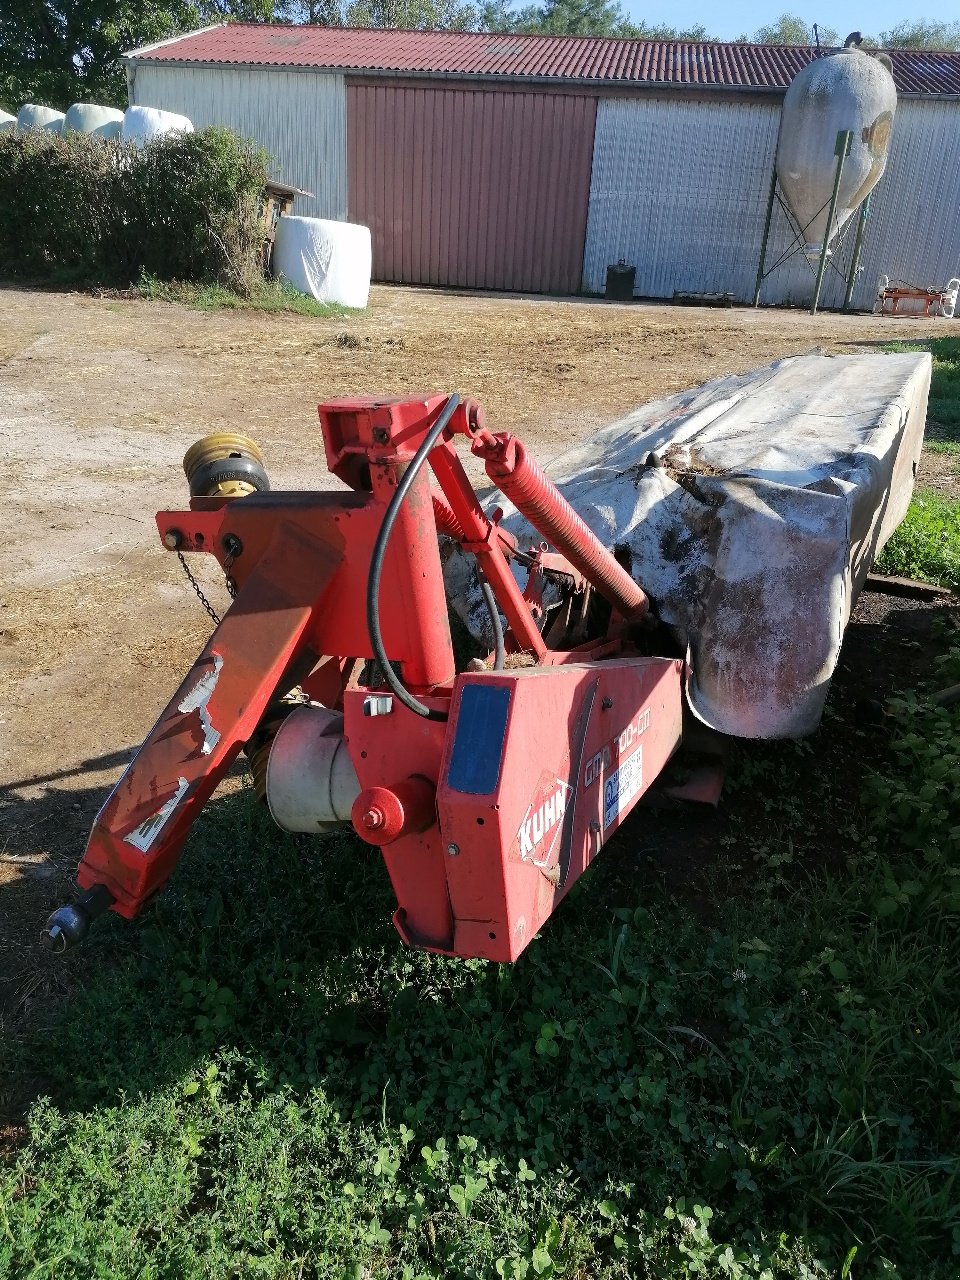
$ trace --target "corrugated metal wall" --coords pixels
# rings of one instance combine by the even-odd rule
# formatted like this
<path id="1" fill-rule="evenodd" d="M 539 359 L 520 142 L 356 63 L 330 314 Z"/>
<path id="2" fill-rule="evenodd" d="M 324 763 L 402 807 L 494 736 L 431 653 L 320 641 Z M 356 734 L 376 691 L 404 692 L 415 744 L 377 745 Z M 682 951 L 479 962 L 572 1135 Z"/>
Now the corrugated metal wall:
<path id="1" fill-rule="evenodd" d="M 622 259 L 637 266 L 636 291 L 640 296 L 671 297 L 675 291 L 730 292 L 751 301 L 780 114 L 779 101 L 741 100 L 727 104 L 713 100 L 693 101 L 671 96 L 602 100 L 598 109 L 584 270 L 584 289 L 595 293 L 603 291 L 607 266 Z"/>
<path id="2" fill-rule="evenodd" d="M 583 284 L 586 291 L 602 292 L 607 265 L 622 259 L 637 266 L 636 293 L 641 296 L 672 298 L 673 292 L 734 293 L 739 301 L 752 302 L 780 116 L 780 100 L 695 101 L 661 97 L 601 100 L 598 111 Z M 854 306 L 870 307 L 880 274 L 917 283 L 945 283 L 960 268 L 960 103 L 910 98 L 899 103 L 888 169 L 875 193 Z M 762 303 L 808 303 L 812 295 L 814 275 L 803 258 L 796 256 L 766 279 L 761 296 Z M 768 267 L 788 248 L 793 237 L 782 214 L 776 209 L 767 254 Z M 829 268 L 823 290 L 823 305 L 840 306 L 845 283 Z"/>
<path id="3" fill-rule="evenodd" d="M 241 68 L 138 65 L 133 74 L 131 102 L 185 113 L 197 125 L 224 124 L 262 143 L 275 158 L 277 177 L 315 192 L 315 199 L 298 201 L 297 213 L 364 222 L 373 231 L 375 279 L 412 283 L 558 293 L 603 291 L 607 265 L 622 259 L 637 266 L 636 294 L 670 298 L 675 291 L 731 292 L 747 303 L 752 296 L 780 115 L 778 98 L 689 99 L 676 94 L 596 99 L 588 95 L 345 82 L 343 75 Z M 854 305 L 870 307 L 879 275 L 919 284 L 943 283 L 960 272 L 960 101 L 928 98 L 900 100 L 887 171 L 875 194 Z M 766 280 L 761 301 L 806 303 L 812 294 L 813 274 L 797 257 Z M 769 264 L 788 246 L 791 233 L 777 211 L 768 250 Z M 840 305 L 844 284 L 828 270 L 823 304 Z"/>
<path id="4" fill-rule="evenodd" d="M 459 287 L 568 293 L 578 292 L 581 280 L 596 109 L 594 97 L 551 93 L 348 84 L 349 218 L 372 227 L 374 279 L 389 281 Z"/>
<path id="5" fill-rule="evenodd" d="M 920 286 L 945 284 L 951 277 L 960 277 L 960 102 L 914 99 L 901 101 L 897 110 L 887 171 L 876 189 L 868 222 L 862 262 L 865 267 L 853 300 L 857 306 L 871 306 L 879 276 Z"/>
<path id="6" fill-rule="evenodd" d="M 347 210 L 346 153 L 346 101 L 343 75 L 314 72 L 289 72 L 249 68 L 164 66 L 136 63 L 129 101 L 187 115 L 198 128 L 218 123 L 262 144 L 275 159 L 274 177 L 314 193 L 314 199 L 298 198 L 294 211 L 299 215 L 345 219 Z"/>

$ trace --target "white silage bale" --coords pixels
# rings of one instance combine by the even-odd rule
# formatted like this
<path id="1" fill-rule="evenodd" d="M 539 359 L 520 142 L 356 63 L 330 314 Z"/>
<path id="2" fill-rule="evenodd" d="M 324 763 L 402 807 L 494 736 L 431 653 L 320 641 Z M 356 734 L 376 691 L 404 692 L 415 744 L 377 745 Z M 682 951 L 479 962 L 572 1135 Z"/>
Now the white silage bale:
<path id="1" fill-rule="evenodd" d="M 371 232 L 367 226 L 317 218 L 289 216 L 278 219 L 272 255 L 272 268 L 274 275 L 290 284 L 299 291 L 323 303 L 336 303 L 350 308 L 363 309 L 367 305 L 371 278 L 372 262 Z"/>
<path id="2" fill-rule="evenodd" d="M 122 141 L 138 146 L 142 146 L 154 138 L 173 133 L 189 133 L 194 131 L 194 127 L 189 118 L 178 114 L 144 106 L 131 106 L 124 114 L 120 137 Z"/>
<path id="3" fill-rule="evenodd" d="M 61 133 L 65 114 L 47 106 L 27 103 L 22 106 L 17 116 L 17 128 L 19 132 L 27 132 L 33 130 L 44 130 L 56 133 Z"/>
<path id="4" fill-rule="evenodd" d="M 64 134 L 73 132 L 108 139 L 117 139 L 120 135 L 124 114 L 121 110 L 90 103 L 75 103 L 69 107 L 64 119 L 62 130 Z"/>

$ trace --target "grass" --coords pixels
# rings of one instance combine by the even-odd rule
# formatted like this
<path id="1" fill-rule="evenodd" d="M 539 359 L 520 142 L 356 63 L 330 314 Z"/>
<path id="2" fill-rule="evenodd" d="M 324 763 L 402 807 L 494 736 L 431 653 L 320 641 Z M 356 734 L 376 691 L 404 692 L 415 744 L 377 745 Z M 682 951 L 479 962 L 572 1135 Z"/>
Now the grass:
<path id="1" fill-rule="evenodd" d="M 352 841 L 284 837 L 248 795 L 225 800 L 204 813 L 170 889 L 136 925 L 107 919 L 82 954 L 83 981 L 33 1041 L 5 1047 L 7 1078 L 43 1079 L 45 1094 L 31 1109 L 29 1140 L 0 1174 L 0 1274 L 40 1276 L 627 1277 L 834 1278 L 955 1278 L 960 1262 L 957 1132 L 960 1127 L 960 709 L 935 709 L 911 695 L 899 703 L 895 739 L 862 796 L 806 742 L 747 750 L 733 786 L 768 818 L 730 821 L 727 864 L 699 886 L 710 909 L 696 910 L 635 858 L 654 820 L 642 818 L 594 868 L 515 968 L 407 952 L 389 927 L 390 891 L 376 856 Z M 848 855 L 827 874 L 802 793 L 813 777 L 823 826 L 841 833 Z M 951 652 L 934 678 L 938 685 L 960 679 L 960 651 Z"/>
<path id="2" fill-rule="evenodd" d="M 886 345 L 884 349 L 891 352 L 930 352 L 933 358 L 933 368 L 925 441 L 926 446 L 936 452 L 960 454 L 960 337 L 936 339 L 914 343 L 899 342 Z"/>
<path id="3" fill-rule="evenodd" d="M 174 302 L 204 311 L 231 309 L 289 313 L 324 318 L 350 314 L 350 310 L 338 304 L 325 304 L 299 292 L 290 285 L 273 279 L 257 282 L 247 297 L 217 284 L 167 283 L 145 274 L 138 283 L 137 289 L 141 296 L 149 299 Z"/>
<path id="4" fill-rule="evenodd" d="M 915 495 L 904 521 L 889 540 L 877 561 L 877 570 L 883 573 L 912 577 L 960 590 L 960 503 L 932 492 L 920 492 Z"/>
<path id="5" fill-rule="evenodd" d="M 960 503 L 931 492 L 920 491 L 916 496 L 903 523 L 887 544 L 877 562 L 879 572 L 915 577 L 960 590 Z M 929 351 L 934 358 L 925 442 L 925 448 L 938 453 L 960 456 L 960 338 L 946 338 L 911 344 L 897 342 L 885 349 L 896 352 Z"/>

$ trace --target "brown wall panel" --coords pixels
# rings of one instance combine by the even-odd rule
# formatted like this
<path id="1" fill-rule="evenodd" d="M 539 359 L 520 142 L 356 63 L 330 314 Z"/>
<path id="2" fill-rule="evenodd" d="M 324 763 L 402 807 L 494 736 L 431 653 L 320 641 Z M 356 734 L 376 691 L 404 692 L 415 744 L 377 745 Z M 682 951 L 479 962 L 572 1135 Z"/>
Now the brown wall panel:
<path id="1" fill-rule="evenodd" d="M 377 280 L 455 287 L 569 293 L 580 290 L 596 115 L 596 98 L 556 92 L 493 92 L 462 88 L 397 86 L 392 84 L 352 84 L 347 80 L 347 149 L 349 218 L 372 227 L 374 276 Z"/>

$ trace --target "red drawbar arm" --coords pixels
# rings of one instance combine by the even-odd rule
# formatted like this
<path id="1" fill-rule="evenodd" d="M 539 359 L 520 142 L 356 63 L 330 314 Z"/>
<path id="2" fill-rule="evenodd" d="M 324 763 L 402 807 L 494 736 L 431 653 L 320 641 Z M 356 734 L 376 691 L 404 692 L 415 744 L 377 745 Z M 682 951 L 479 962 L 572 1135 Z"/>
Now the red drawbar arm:
<path id="1" fill-rule="evenodd" d="M 285 521 L 242 587 L 237 599 L 214 633 L 97 816 L 77 878 L 81 889 L 104 884 L 116 900 L 114 910 L 130 919 L 164 885 L 178 859 L 190 827 L 261 718 L 284 676 L 297 654 L 314 611 L 342 560 L 341 551 Z"/>

